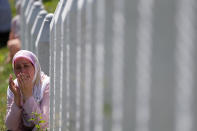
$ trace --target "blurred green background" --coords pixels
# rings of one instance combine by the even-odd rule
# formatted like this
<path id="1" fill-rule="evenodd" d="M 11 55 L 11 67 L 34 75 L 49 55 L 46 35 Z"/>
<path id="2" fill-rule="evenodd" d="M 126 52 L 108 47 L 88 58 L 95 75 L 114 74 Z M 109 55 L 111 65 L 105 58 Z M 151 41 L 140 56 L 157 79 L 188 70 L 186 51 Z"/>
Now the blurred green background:
<path id="1" fill-rule="evenodd" d="M 9 74 L 13 74 L 13 71 L 10 63 L 8 64 L 6 64 L 6 60 L 8 55 L 8 51 L 7 47 L 3 47 L 5 48 L 0 48 L 0 97 L 1 95 L 0 104 L 1 105 L 0 112 L 0 131 L 5 131 L 6 129 L 4 122 L 5 120 L 6 110 L 7 94 L 8 80 Z M 54 13 L 55 10 L 58 2 L 60 0 L 43 0 L 43 3 L 46 10 L 50 13 Z M 14 0 L 9 0 L 11 8 L 13 18 L 16 14 L 16 11 L 14 3 Z"/>

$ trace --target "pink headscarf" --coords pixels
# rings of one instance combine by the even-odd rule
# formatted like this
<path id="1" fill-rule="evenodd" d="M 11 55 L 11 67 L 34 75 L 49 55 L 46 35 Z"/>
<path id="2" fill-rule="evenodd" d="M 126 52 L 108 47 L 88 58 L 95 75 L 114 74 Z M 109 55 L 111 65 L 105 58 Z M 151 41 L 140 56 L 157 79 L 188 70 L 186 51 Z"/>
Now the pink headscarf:
<path id="1" fill-rule="evenodd" d="M 12 62 L 12 66 L 14 70 L 14 65 L 15 61 L 19 58 L 24 58 L 30 61 L 33 65 L 35 69 L 35 73 L 33 81 L 32 81 L 33 83 L 36 82 L 35 84 L 39 84 L 39 80 L 41 76 L 40 77 L 41 70 L 39 62 L 37 58 L 32 52 L 25 50 L 21 50 L 17 52 L 13 58 Z M 37 82 L 36 80 L 37 77 Z"/>
<path id="2" fill-rule="evenodd" d="M 19 58 L 24 58 L 30 61 L 33 65 L 35 69 L 35 72 L 34 77 L 32 82 L 34 83 L 33 91 L 33 95 L 36 101 L 39 102 L 40 102 L 43 96 L 43 92 L 45 87 L 44 83 L 47 83 L 44 81 L 45 82 L 41 82 L 41 73 L 42 75 L 41 68 L 39 62 L 37 58 L 32 52 L 25 50 L 21 50 L 17 52 L 13 58 L 12 63 L 13 70 L 14 69 L 14 65 L 15 61 Z M 17 81 L 15 79 L 15 83 L 18 85 Z M 48 82 L 49 82 L 48 78 L 47 81 Z"/>

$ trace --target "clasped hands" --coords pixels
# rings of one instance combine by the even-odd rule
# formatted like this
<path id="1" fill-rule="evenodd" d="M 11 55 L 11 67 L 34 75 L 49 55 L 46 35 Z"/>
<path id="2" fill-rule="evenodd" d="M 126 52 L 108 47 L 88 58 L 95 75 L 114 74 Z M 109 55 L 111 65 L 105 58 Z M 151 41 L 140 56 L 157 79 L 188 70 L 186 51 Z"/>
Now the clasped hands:
<path id="1" fill-rule="evenodd" d="M 28 98 L 32 96 L 33 92 L 33 84 L 31 80 L 29 75 L 24 73 L 19 73 L 17 76 L 18 87 L 15 83 L 14 83 L 12 75 L 10 75 L 9 80 L 9 87 L 12 92 L 13 92 L 14 96 L 14 101 L 17 106 L 19 107 L 23 106 L 21 104 L 21 98 L 22 100 L 21 93 L 23 97 L 23 102 L 25 102 Z"/>

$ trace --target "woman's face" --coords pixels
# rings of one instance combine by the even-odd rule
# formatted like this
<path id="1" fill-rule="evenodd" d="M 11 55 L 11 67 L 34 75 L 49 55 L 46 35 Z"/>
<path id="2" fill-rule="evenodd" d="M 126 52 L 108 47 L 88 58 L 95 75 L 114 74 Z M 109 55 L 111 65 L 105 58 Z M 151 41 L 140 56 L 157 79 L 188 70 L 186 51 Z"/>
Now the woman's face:
<path id="1" fill-rule="evenodd" d="M 14 67 L 14 72 L 16 76 L 17 77 L 19 73 L 23 73 L 27 75 L 29 78 L 30 76 L 30 79 L 32 82 L 34 77 L 35 71 L 33 64 L 27 59 L 23 58 L 18 58 L 15 60 Z"/>

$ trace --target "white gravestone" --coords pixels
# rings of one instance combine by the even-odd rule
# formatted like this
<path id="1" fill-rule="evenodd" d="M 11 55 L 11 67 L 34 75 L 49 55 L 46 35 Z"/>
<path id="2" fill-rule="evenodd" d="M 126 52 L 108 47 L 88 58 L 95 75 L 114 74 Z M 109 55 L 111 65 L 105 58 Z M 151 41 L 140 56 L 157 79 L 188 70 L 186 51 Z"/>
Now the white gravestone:
<path id="1" fill-rule="evenodd" d="M 24 46 L 25 40 L 25 24 L 24 26 L 25 22 L 25 11 L 27 8 L 28 2 L 29 2 L 31 1 L 23 0 L 21 4 L 20 12 L 21 18 L 20 16 L 21 24 L 20 23 L 21 30 L 20 34 L 21 42 L 21 47 L 24 48 L 25 44 Z"/>
<path id="2" fill-rule="evenodd" d="M 69 38 L 70 34 L 69 28 L 70 30 L 69 23 L 69 12 L 72 5 L 73 0 L 68 0 L 66 5 L 64 7 L 63 12 L 61 18 L 62 16 L 61 29 L 61 33 L 63 36 L 61 39 L 61 46 L 62 44 L 61 54 L 63 54 L 62 65 L 61 67 L 64 67 L 61 75 L 62 79 L 62 93 L 65 95 L 62 95 L 62 100 L 63 98 L 62 105 L 62 110 L 63 108 L 62 115 L 61 113 L 63 119 L 62 120 L 62 128 L 61 126 L 62 131 L 71 129 L 70 128 L 70 71 L 69 73 L 70 67 L 70 36 Z"/>
<path id="3" fill-rule="evenodd" d="M 61 31 L 61 21 L 62 23 L 61 16 L 62 12 L 64 7 L 66 3 L 67 2 L 64 0 L 59 1 L 59 6 L 57 10 L 55 11 L 54 22 L 54 29 L 55 33 L 54 38 L 54 71 L 54 78 L 55 96 L 56 105 L 55 108 L 55 120 L 56 122 L 54 130 L 55 129 L 61 129 L 62 123 L 62 115 L 61 117 L 62 109 L 62 88 L 63 88 L 61 83 L 62 79 L 60 72 L 62 67 L 61 66 L 62 61 L 63 57 L 60 53 L 62 48 L 61 41 L 62 36 Z"/>
<path id="4" fill-rule="evenodd" d="M 36 17 L 43 8 L 43 6 L 41 2 L 39 1 L 37 1 L 33 3 L 33 7 L 31 9 L 27 18 L 26 24 L 26 26 L 27 24 L 26 29 L 27 27 L 26 32 L 27 30 L 26 35 L 26 45 L 27 43 L 26 49 L 29 50 L 30 50 L 30 46 L 31 46 L 30 44 L 31 40 L 30 42 L 31 38 L 30 39 L 31 35 L 31 31 L 33 24 L 35 21 Z"/>
<path id="5" fill-rule="evenodd" d="M 86 19 L 85 4 L 86 0 L 79 0 L 78 3 L 77 20 L 77 83 L 76 96 L 77 94 L 76 101 L 77 106 L 76 113 L 76 130 L 79 131 L 84 131 L 84 122 L 85 124 L 84 117 L 84 111 L 85 107 L 84 98 L 86 85 L 84 84 L 86 83 L 85 72 L 86 67 L 85 62 L 85 54 L 86 36 Z"/>
<path id="6" fill-rule="evenodd" d="M 105 34 L 105 1 L 103 0 L 97 0 L 93 1 L 96 2 L 96 17 L 97 21 L 96 28 L 96 39 L 95 44 L 96 42 L 95 49 L 95 58 L 96 62 L 95 67 L 95 88 L 94 92 L 95 102 L 95 117 L 94 130 L 97 131 L 103 131 L 103 124 L 104 112 L 103 113 L 104 106 L 104 70 L 105 52 L 105 47 L 104 49 L 105 43 L 104 44 Z"/>
<path id="7" fill-rule="evenodd" d="M 52 130 L 54 130 L 53 126 L 54 128 L 54 114 L 55 116 L 54 111 L 55 106 L 54 93 L 55 92 L 54 85 L 54 16 L 52 20 L 51 19 L 50 28 L 50 51 L 49 64 L 49 68 L 50 84 L 50 114 L 49 118 L 50 122 L 49 121 L 50 130 L 54 131 Z"/>
<path id="8" fill-rule="evenodd" d="M 41 67 L 42 71 L 48 75 L 49 75 L 49 57 L 50 47 L 49 40 L 50 36 L 49 29 L 51 28 L 49 28 L 52 17 L 53 19 L 53 14 L 48 14 L 45 18 L 40 29 L 38 36 L 35 43 L 36 47 L 36 52 L 38 53 L 36 53 L 40 62 Z"/>
<path id="9" fill-rule="evenodd" d="M 30 12 L 33 7 L 34 0 L 29 0 L 26 7 L 24 11 L 24 16 L 22 22 L 23 20 L 24 32 L 24 45 L 23 43 L 24 47 L 22 48 L 27 49 L 27 40 L 28 42 L 27 37 L 27 25 L 28 27 L 27 22 L 27 17 L 28 17 Z"/>
<path id="10" fill-rule="evenodd" d="M 76 112 L 77 108 L 76 101 L 76 83 L 77 78 L 76 74 L 77 64 L 77 2 L 78 2 L 77 0 L 73 0 L 72 6 L 71 6 L 69 14 L 69 29 L 70 33 L 69 37 L 70 53 L 70 59 L 69 57 L 70 63 L 69 61 L 70 67 L 69 73 L 70 79 L 70 131 L 75 131 L 76 129 Z"/>
<path id="11" fill-rule="evenodd" d="M 46 15 L 47 15 L 47 11 L 45 10 L 41 10 L 35 20 L 35 22 L 32 27 L 30 41 L 30 50 L 37 55 L 35 49 L 35 43 L 37 36 L 38 38 L 38 33 L 43 22 Z"/>

